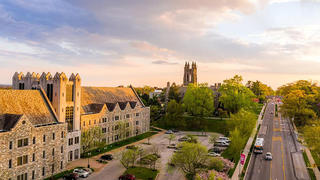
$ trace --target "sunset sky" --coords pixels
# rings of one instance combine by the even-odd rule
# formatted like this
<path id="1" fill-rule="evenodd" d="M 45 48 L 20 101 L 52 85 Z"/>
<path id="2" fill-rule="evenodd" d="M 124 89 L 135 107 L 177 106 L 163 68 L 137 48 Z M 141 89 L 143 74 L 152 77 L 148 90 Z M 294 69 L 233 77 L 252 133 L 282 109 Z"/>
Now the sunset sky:
<path id="1" fill-rule="evenodd" d="M 260 80 L 275 88 L 283 84 L 299 79 L 320 80 L 320 0 L 314 0 L 204 0 L 63 0 L 0 0 L 0 84 L 11 84 L 11 78 L 14 72 L 66 72 L 69 76 L 71 72 L 78 72 L 82 78 L 83 85 L 102 86 L 132 85 L 137 86 L 147 85 L 164 87 L 167 81 L 182 84 L 184 61 L 197 61 L 198 67 L 198 81 L 211 84 L 222 81 L 236 74 L 240 74 L 247 80 Z"/>

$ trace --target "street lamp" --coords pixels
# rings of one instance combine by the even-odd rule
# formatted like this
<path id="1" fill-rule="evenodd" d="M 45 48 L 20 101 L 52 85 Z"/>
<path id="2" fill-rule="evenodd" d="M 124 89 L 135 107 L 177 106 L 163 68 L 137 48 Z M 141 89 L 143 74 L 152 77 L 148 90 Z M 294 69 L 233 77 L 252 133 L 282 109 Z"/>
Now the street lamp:
<path id="1" fill-rule="evenodd" d="M 90 168 L 89 159 L 90 154 L 91 156 L 91 152 L 88 152 L 88 168 Z"/>

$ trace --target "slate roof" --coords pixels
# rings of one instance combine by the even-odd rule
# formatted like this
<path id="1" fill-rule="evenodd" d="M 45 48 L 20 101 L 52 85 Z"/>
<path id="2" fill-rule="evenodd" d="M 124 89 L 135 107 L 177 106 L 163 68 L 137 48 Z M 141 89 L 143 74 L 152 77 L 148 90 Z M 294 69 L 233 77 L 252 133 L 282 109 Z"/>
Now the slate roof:
<path id="1" fill-rule="evenodd" d="M 138 102 L 142 105 L 139 98 L 136 94 L 132 88 L 118 87 L 82 87 L 81 96 L 81 103 L 82 107 L 81 110 L 81 114 L 97 113 L 97 105 L 95 104 L 100 104 L 100 111 L 105 103 L 109 111 L 113 111 L 116 106 L 116 104 L 119 104 L 119 106 L 122 110 L 125 109 L 128 103 L 130 104 L 131 108 L 135 108 Z"/>
<path id="2" fill-rule="evenodd" d="M 53 113 L 47 102 L 39 90 L 0 90 L 0 116 L 5 117 L 1 119 L 2 128 L 6 128 L 10 125 L 14 124 L 14 123 L 19 117 L 17 116 L 25 115 L 31 123 L 35 126 L 57 123 L 58 122 Z"/>
<path id="3" fill-rule="evenodd" d="M 18 121 L 22 116 L 23 115 L 13 114 L 4 114 L 0 116 L 0 132 L 3 131 L 9 131 L 15 126 Z"/>

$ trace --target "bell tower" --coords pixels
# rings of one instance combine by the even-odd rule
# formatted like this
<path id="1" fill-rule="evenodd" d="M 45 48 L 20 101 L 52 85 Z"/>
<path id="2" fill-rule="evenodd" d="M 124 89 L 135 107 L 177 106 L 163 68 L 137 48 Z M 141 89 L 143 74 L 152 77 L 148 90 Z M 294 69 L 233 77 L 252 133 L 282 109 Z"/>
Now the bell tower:
<path id="1" fill-rule="evenodd" d="M 183 86 L 188 86 L 188 84 L 192 83 L 197 84 L 197 67 L 196 62 L 192 62 L 191 67 L 190 66 L 189 62 L 185 62 L 184 73 L 183 82 Z"/>

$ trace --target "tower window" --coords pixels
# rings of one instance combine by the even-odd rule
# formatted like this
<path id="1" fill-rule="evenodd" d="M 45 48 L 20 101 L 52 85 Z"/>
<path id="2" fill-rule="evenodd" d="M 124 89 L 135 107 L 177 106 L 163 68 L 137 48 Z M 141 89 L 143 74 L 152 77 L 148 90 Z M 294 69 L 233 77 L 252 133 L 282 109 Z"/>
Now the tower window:
<path id="1" fill-rule="evenodd" d="M 73 101 L 74 97 L 73 99 L 73 94 L 74 86 L 72 85 L 67 85 L 66 90 L 66 101 L 69 102 Z"/>
<path id="2" fill-rule="evenodd" d="M 70 107 L 66 107 L 66 111 L 65 120 L 68 124 L 68 131 L 72 131 L 73 129 L 73 121 L 74 111 L 72 106 Z"/>

